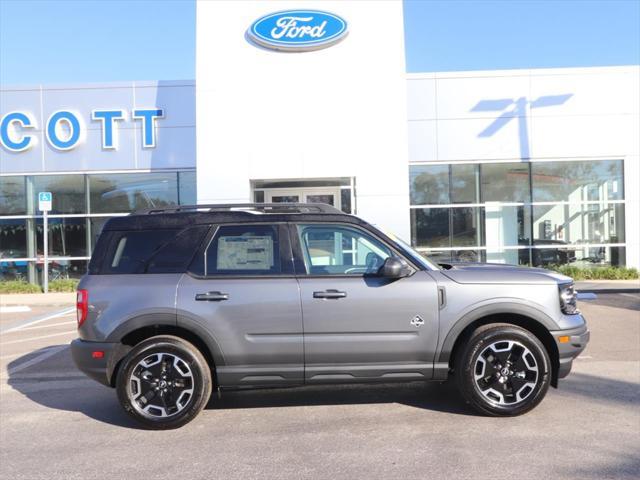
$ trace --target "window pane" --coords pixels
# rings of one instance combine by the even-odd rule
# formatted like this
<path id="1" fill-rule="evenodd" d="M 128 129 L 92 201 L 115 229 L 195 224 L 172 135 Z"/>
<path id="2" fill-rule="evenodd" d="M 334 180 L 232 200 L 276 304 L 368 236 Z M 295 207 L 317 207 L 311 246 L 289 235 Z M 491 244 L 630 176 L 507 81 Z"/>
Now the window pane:
<path id="1" fill-rule="evenodd" d="M 148 261 L 159 249 L 176 236 L 178 230 L 149 230 L 145 231 L 130 231 L 114 236 L 108 252 L 102 269 L 107 273 L 120 274 L 125 274 L 144 273 Z"/>
<path id="2" fill-rule="evenodd" d="M 626 262 L 625 247 L 605 247 L 573 246 L 568 248 L 532 248 L 532 258 L 533 266 L 543 266 L 569 264 L 584 268 L 595 267 L 599 265 L 606 266 L 625 266 Z"/>
<path id="3" fill-rule="evenodd" d="M 624 198 L 623 161 L 565 161 L 563 162 L 540 162 L 532 163 L 532 181 L 534 201 L 538 202 L 559 201 L 575 202 L 620 199 Z"/>
<path id="4" fill-rule="evenodd" d="M 86 273 L 88 262 L 87 260 L 51 260 L 48 266 L 49 274 L 48 281 L 51 282 L 55 280 L 70 279 L 79 279 Z M 41 258 L 36 264 L 37 279 L 39 284 L 43 284 L 43 278 L 42 278 L 44 262 Z"/>
<path id="5" fill-rule="evenodd" d="M 468 208 L 451 208 L 452 222 L 452 231 L 451 246 L 457 247 L 460 246 L 475 246 L 479 245 L 478 210 L 477 208 Z"/>
<path id="6" fill-rule="evenodd" d="M 48 221 L 48 256 L 77 256 L 81 257 L 88 256 L 86 230 L 86 218 L 50 218 Z M 36 248 L 38 257 L 44 255 L 43 232 L 43 219 L 36 219 Z"/>
<path id="7" fill-rule="evenodd" d="M 620 243 L 625 241 L 624 204 L 603 204 L 567 204 L 534 206 L 534 245 L 553 244 Z"/>
<path id="8" fill-rule="evenodd" d="M 37 197 L 39 192 L 52 192 L 53 200 L 51 214 L 71 214 L 86 213 L 86 207 L 85 184 L 84 175 L 46 175 L 46 176 L 33 176 L 33 189 L 35 210 L 37 210 L 38 201 Z M 42 212 L 37 211 L 38 214 Z"/>
<path id="9" fill-rule="evenodd" d="M 146 173 L 138 174 L 89 175 L 90 189 L 91 213 L 113 213 L 128 212 L 140 209 L 157 208 L 174 205 L 178 203 L 177 173 Z"/>
<path id="10" fill-rule="evenodd" d="M 266 225 L 241 225 L 237 226 L 221 226 L 206 251 L 206 275 L 268 275 L 281 273 L 281 265 L 279 255 L 279 243 L 277 227 Z"/>
<path id="11" fill-rule="evenodd" d="M 486 205 L 483 210 L 484 241 L 486 246 L 493 247 L 529 245 L 531 237 L 531 206 L 524 206 Z"/>
<path id="12" fill-rule="evenodd" d="M 410 199 L 412 205 L 435 204 L 446 204 L 450 203 L 449 196 L 449 165 L 414 165 L 410 167 Z"/>
<path id="13" fill-rule="evenodd" d="M 384 262 L 392 253 L 388 247 L 374 237 L 359 229 L 340 226 L 299 225 L 298 230 L 301 246 L 305 260 L 306 272 L 313 275 L 356 274 L 372 274 L 377 272 Z"/>
<path id="14" fill-rule="evenodd" d="M 425 254 L 428 259 L 436 263 L 451 263 L 472 262 L 472 263 L 484 261 L 483 256 L 483 252 L 480 250 L 431 250 Z"/>
<path id="15" fill-rule="evenodd" d="M 179 203 L 183 205 L 195 205 L 197 202 L 196 172 L 178 172 L 179 186 Z"/>
<path id="16" fill-rule="evenodd" d="M 25 176 L 11 176 L 9 177 L 0 177 L 0 215 L 12 215 L 27 214 Z"/>
<path id="17" fill-rule="evenodd" d="M 529 264 L 529 254 L 527 249 L 520 250 L 506 247 L 528 246 L 531 241 L 531 206 L 488 205 L 484 208 L 483 221 L 486 250 L 486 258 L 488 262 L 515 264 Z"/>
<path id="18" fill-rule="evenodd" d="M 477 191 L 479 170 L 477 165 L 451 165 L 451 203 L 478 203 L 478 198 Z"/>
<path id="19" fill-rule="evenodd" d="M 25 261 L 12 261 L 4 258 L 0 258 L 0 281 L 11 281 L 15 280 L 20 281 L 28 281 L 28 268 L 29 262 Z"/>
<path id="20" fill-rule="evenodd" d="M 18 220 L 9 219 L 5 220 L 0 220 L 0 259 L 11 258 L 23 258 L 28 257 L 27 248 L 27 224 L 26 220 Z"/>
<path id="21" fill-rule="evenodd" d="M 345 213 L 351 214 L 352 213 L 351 206 L 351 190 L 350 188 L 348 189 L 341 189 L 341 210 Z"/>
<path id="22" fill-rule="evenodd" d="M 424 209 L 411 209 L 411 226 L 412 242 L 414 246 L 421 247 L 450 247 L 450 233 L 449 208 L 426 208 Z"/>
<path id="23" fill-rule="evenodd" d="M 89 217 L 90 233 L 90 237 L 91 241 L 90 250 L 92 253 L 95 246 L 104 226 L 111 217 Z"/>
<path id="24" fill-rule="evenodd" d="M 529 188 L 529 163 L 501 163 L 499 164 L 483 164 L 480 166 L 481 178 L 481 188 L 482 202 L 500 201 L 507 202 L 530 202 Z"/>
<path id="25" fill-rule="evenodd" d="M 199 248 L 204 236 L 209 231 L 210 225 L 197 225 L 185 229 L 156 252 L 148 263 L 146 270 L 149 273 L 181 273 L 185 271 Z"/>

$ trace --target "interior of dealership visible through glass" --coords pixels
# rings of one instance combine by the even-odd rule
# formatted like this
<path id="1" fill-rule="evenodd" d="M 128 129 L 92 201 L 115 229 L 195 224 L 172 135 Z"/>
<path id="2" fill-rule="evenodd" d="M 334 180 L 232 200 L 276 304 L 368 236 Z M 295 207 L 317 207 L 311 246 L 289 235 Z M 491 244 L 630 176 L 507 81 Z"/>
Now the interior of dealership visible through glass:
<path id="1" fill-rule="evenodd" d="M 474 261 L 545 266 L 561 264 L 594 264 L 625 265 L 625 208 L 623 160 L 594 161 L 538 161 L 509 163 L 415 164 L 410 166 L 411 236 L 412 245 L 438 262 Z"/>
<path id="2" fill-rule="evenodd" d="M 0 280 L 24 280 L 33 283 L 42 283 L 43 257 L 43 218 L 41 212 L 37 211 L 37 192 L 53 192 L 53 202 L 48 221 L 49 280 L 78 278 L 85 273 L 92 249 L 103 226 L 109 218 L 125 215 L 135 210 L 196 203 L 196 170 L 178 171 L 93 174 L 38 175 L 0 176 Z"/>

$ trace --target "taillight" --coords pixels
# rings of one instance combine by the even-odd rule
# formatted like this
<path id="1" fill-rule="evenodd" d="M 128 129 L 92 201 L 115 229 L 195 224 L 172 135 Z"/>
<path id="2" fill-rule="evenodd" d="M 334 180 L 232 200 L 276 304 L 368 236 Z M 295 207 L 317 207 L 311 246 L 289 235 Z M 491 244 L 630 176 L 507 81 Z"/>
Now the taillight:
<path id="1" fill-rule="evenodd" d="M 79 327 L 83 324 L 87 317 L 88 309 L 88 291 L 85 289 L 79 289 L 77 292 L 77 301 L 76 305 L 77 313 L 77 326 Z"/>

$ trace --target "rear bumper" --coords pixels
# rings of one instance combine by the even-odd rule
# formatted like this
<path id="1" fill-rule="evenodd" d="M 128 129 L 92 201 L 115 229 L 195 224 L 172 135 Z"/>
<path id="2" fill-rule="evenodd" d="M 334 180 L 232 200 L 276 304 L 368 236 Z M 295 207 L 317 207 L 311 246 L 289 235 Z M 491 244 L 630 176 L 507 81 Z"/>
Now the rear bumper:
<path id="1" fill-rule="evenodd" d="M 566 330 L 550 331 L 555 340 L 559 354 L 559 365 L 557 378 L 564 378 L 570 373 L 573 361 L 586 347 L 590 339 L 590 332 L 587 327 L 586 323 L 582 317 L 583 324 L 579 327 Z"/>
<path id="2" fill-rule="evenodd" d="M 118 343 L 91 342 L 80 339 L 74 339 L 71 344 L 71 349 L 72 357 L 78 369 L 91 378 L 106 386 L 112 386 L 113 375 L 119 362 L 127 354 L 131 347 Z M 95 352 L 102 352 L 102 356 L 101 354 Z"/>

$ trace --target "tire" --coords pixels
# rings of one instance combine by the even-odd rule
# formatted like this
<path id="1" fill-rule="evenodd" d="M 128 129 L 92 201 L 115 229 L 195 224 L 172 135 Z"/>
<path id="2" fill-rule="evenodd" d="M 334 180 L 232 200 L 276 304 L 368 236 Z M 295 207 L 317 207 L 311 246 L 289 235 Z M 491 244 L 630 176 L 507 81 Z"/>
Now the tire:
<path id="1" fill-rule="evenodd" d="M 477 328 L 465 344 L 458 350 L 454 365 L 454 373 L 457 386 L 465 401 L 480 413 L 491 416 L 514 416 L 526 413 L 539 404 L 547 393 L 551 378 L 551 366 L 548 353 L 537 337 L 527 330 L 510 324 L 491 324 Z"/>
<path id="2" fill-rule="evenodd" d="M 161 430 L 179 428 L 193 420 L 206 405 L 211 395 L 212 387 L 212 379 L 210 367 L 201 352 L 192 344 L 178 337 L 163 335 L 149 338 L 136 345 L 125 358 L 117 376 L 116 383 L 117 394 L 120 404 L 129 415 L 149 429 Z"/>

